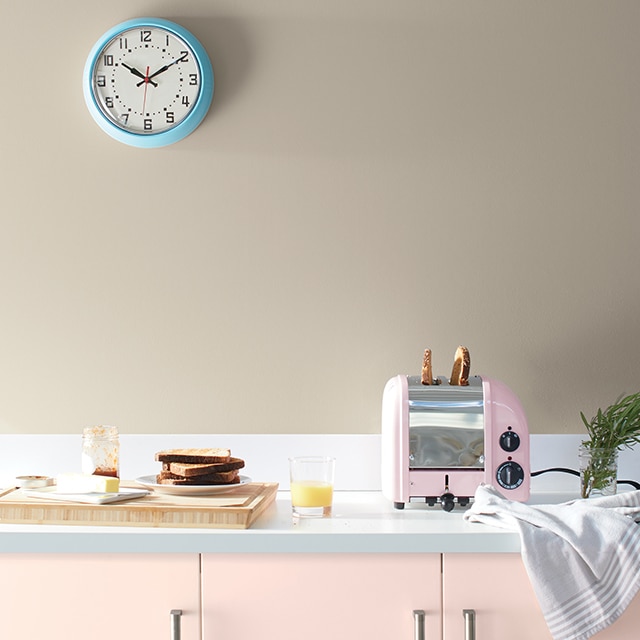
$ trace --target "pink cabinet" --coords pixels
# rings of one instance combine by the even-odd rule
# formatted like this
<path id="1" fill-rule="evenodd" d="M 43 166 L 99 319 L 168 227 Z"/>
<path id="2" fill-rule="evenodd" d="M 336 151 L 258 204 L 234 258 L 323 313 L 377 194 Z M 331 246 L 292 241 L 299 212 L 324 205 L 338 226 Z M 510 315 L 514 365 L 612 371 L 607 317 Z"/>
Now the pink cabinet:
<path id="1" fill-rule="evenodd" d="M 292 554 L 204 554 L 202 573 L 203 621 L 203 640 L 253 640 L 260 638 L 283 640 L 316 640 L 358 638 L 370 640 L 414 640 L 414 610 L 424 610 L 425 637 L 429 640 L 439 638 L 441 631 L 441 556 L 437 554 Z"/>
<path id="2" fill-rule="evenodd" d="M 2 613 L 0 637 L 13 640 L 89 638 L 93 640 L 138 640 L 146 638 L 169 638 L 171 631 L 171 610 L 182 610 L 181 622 L 182 640 L 200 640 L 199 554 L 174 555 L 100 554 L 0 554 L 0 606 Z"/>
<path id="3" fill-rule="evenodd" d="M 464 610 L 475 611 L 476 640 L 552 640 L 519 554 L 500 554 L 444 554 L 443 559 L 443 634 L 445 640 L 465 640 L 465 627 Z"/>
<path id="4" fill-rule="evenodd" d="M 443 559 L 443 640 L 466 640 L 464 610 L 475 611 L 475 640 L 551 640 L 551 636 L 537 601 L 520 554 L 444 554 Z M 640 596 L 637 596 L 618 621 L 593 638 L 599 640 L 637 640 L 640 636 Z"/>
<path id="5" fill-rule="evenodd" d="M 94 640 L 171 638 L 171 610 L 180 610 L 181 640 L 300 640 L 363 638 L 370 640 L 469 640 L 474 636 L 466 635 L 464 611 L 474 611 L 475 640 L 551 640 L 519 554 L 419 554 L 385 553 L 364 554 L 235 553 L 220 554 L 0 554 L 0 608 L 2 619 L 0 638 L 16 640 L 87 638 Z M 614 625 L 594 637 L 598 640 L 638 640 L 640 627 L 640 595 Z M 414 611 L 424 611 L 424 634 L 420 635 Z"/>
<path id="6" fill-rule="evenodd" d="M 623 614 L 613 625 L 594 636 L 594 640 L 638 640 L 640 637 L 640 594 L 638 594 L 627 608 Z"/>

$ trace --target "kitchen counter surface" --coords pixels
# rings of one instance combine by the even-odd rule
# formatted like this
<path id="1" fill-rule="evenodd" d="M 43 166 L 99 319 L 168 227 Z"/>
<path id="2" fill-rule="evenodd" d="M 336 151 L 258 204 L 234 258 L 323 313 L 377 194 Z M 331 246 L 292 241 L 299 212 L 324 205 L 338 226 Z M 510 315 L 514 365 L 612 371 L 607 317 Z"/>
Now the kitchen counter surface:
<path id="1" fill-rule="evenodd" d="M 182 529 L 139 527 L 91 527 L 77 526 L 0 524 L 0 553 L 313 553 L 369 552 L 378 553 L 461 553 L 520 552 L 520 544 L 518 534 L 483 525 L 465 521 L 462 516 L 464 510 L 458 507 L 450 514 L 440 508 L 414 503 L 399 511 L 377 491 L 337 491 L 334 496 L 333 514 L 332 518 L 294 520 L 291 515 L 290 498 L 288 491 L 280 491 L 274 504 L 247 530 L 225 529 Z M 566 494 L 537 494 L 532 497 L 531 503 L 562 502 L 573 497 Z"/>

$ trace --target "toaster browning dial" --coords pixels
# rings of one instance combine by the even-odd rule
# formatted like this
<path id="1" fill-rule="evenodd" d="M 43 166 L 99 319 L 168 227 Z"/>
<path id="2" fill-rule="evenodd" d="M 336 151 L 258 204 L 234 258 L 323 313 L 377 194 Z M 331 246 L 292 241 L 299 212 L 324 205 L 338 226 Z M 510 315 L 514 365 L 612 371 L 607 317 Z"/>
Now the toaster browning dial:
<path id="1" fill-rule="evenodd" d="M 507 461 L 499 466 L 496 472 L 496 478 L 501 487 L 508 489 L 515 489 L 523 483 L 524 479 L 524 470 L 519 463 L 512 461 Z"/>
<path id="2" fill-rule="evenodd" d="M 503 433 L 500 437 L 499 442 L 500 446 L 503 450 L 508 452 L 512 452 L 518 449 L 520 445 L 520 438 L 518 434 L 513 431 L 509 430 Z"/>

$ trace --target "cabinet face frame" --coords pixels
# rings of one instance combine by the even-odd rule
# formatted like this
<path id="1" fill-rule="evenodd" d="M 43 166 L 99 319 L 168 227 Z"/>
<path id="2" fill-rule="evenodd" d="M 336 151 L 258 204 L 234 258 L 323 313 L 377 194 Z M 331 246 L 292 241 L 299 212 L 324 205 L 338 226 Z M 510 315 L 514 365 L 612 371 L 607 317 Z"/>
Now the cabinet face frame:
<path id="1" fill-rule="evenodd" d="M 414 610 L 425 610 L 425 638 L 439 638 L 441 634 L 441 554 L 332 554 L 285 554 L 204 554 L 202 564 L 203 638 L 210 640 L 232 637 L 236 640 L 255 640 L 258 636 L 283 640 L 325 640 L 329 638 L 366 638 L 370 640 L 387 640 L 391 638 L 414 638 Z"/>

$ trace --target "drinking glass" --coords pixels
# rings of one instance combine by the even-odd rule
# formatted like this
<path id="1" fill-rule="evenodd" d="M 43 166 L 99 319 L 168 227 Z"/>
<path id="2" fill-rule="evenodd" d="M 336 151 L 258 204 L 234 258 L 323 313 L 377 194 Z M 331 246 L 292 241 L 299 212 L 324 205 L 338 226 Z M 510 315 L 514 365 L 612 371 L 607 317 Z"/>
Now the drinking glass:
<path id="1" fill-rule="evenodd" d="M 289 458 L 290 468 L 290 485 L 292 508 L 293 515 L 299 517 L 330 517 L 332 508 L 335 462 L 335 458 L 324 456 L 302 456 Z"/>

